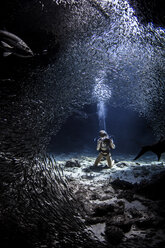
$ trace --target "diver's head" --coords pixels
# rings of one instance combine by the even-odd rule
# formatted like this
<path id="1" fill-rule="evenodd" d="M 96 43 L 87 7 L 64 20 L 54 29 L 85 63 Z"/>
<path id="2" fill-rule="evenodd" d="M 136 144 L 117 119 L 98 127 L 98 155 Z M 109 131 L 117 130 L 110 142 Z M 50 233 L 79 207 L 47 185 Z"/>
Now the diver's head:
<path id="1" fill-rule="evenodd" d="M 99 137 L 103 137 L 107 136 L 107 132 L 104 130 L 100 130 L 99 135 L 101 136 Z"/>

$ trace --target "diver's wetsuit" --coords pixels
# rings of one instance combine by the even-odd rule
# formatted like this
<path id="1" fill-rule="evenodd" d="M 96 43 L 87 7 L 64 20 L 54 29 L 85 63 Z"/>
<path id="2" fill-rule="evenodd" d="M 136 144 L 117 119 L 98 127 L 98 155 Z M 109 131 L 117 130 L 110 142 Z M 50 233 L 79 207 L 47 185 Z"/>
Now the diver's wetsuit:
<path id="1" fill-rule="evenodd" d="M 97 150 L 101 152 L 99 154 L 95 161 L 94 166 L 97 166 L 99 162 L 100 162 L 103 157 L 105 157 L 108 163 L 108 165 L 111 169 L 113 162 L 110 152 L 110 149 L 115 149 L 115 146 L 112 140 L 110 139 L 107 138 L 109 137 L 105 137 L 103 138 L 99 138 L 97 144 Z M 104 142 L 105 139 L 109 141 Z"/>

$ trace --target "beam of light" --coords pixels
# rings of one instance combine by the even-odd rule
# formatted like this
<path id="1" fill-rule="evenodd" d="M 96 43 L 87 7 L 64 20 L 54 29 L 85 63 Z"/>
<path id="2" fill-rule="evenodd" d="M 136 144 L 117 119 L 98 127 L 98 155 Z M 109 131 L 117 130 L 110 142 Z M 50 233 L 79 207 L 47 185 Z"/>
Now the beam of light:
<path id="1" fill-rule="evenodd" d="M 97 111 L 99 123 L 99 129 L 102 130 L 102 129 L 106 130 L 106 106 L 104 101 L 99 101 L 97 104 Z"/>
<path id="2" fill-rule="evenodd" d="M 107 110 L 106 107 L 106 103 L 109 99 L 110 101 L 111 95 L 112 93 L 110 88 L 105 82 L 105 72 L 103 71 L 102 70 L 99 74 L 99 78 L 98 76 L 95 80 L 96 83 L 93 92 L 94 97 L 97 101 L 97 112 L 99 123 L 99 127 L 100 131 L 102 129 L 106 130 L 106 114 Z"/>

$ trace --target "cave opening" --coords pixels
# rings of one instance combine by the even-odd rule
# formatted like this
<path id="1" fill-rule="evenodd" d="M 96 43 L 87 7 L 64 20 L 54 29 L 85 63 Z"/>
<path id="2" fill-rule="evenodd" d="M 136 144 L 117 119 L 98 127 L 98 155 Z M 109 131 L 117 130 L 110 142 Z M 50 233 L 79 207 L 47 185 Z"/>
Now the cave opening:
<path id="1" fill-rule="evenodd" d="M 62 154 L 68 157 L 70 153 L 72 156 L 76 154 L 80 156 L 83 155 L 92 155 L 96 156 L 97 152 L 96 147 L 99 131 L 102 129 L 99 124 L 97 104 L 92 104 L 85 106 L 82 110 L 76 111 L 70 116 L 63 125 L 61 129 L 56 136 L 52 136 L 50 143 L 48 147 L 48 152 L 55 154 L 58 158 Z M 154 143 L 156 139 L 152 129 L 149 125 L 147 121 L 144 117 L 139 117 L 139 114 L 131 110 L 126 109 L 119 107 L 113 108 L 111 104 L 107 104 L 106 109 L 106 121 L 107 131 L 109 136 L 113 138 L 116 145 L 116 149 L 112 153 L 116 156 L 121 154 L 126 155 L 130 155 L 135 156 L 142 146 Z"/>

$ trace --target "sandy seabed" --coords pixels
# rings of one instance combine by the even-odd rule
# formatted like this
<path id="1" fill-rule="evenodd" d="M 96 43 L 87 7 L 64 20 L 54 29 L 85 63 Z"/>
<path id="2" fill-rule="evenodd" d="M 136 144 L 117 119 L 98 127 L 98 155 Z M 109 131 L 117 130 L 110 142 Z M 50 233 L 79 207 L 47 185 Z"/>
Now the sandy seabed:
<path id="1" fill-rule="evenodd" d="M 80 203 L 80 208 L 83 209 L 83 219 L 87 226 L 101 242 L 105 242 L 108 247 L 139 247 L 154 248 L 165 247 L 165 197 L 163 193 L 160 193 L 160 189 L 165 181 L 165 160 L 163 159 L 158 162 L 154 156 L 146 156 L 136 161 L 133 161 L 133 155 L 124 156 L 124 155 L 113 156 L 115 163 L 111 169 L 107 167 L 105 160 L 101 161 L 100 165 L 96 167 L 93 166 L 96 156 L 91 155 L 67 154 L 60 155 L 56 155 L 56 159 L 57 163 L 63 170 L 64 175 L 68 181 L 71 191 Z"/>
<path id="2" fill-rule="evenodd" d="M 89 156 L 84 155 L 80 155 L 75 153 L 76 154 L 63 154 L 55 156 L 58 164 L 64 169 L 64 174 L 67 178 L 72 179 L 77 179 L 81 180 L 81 183 L 88 184 L 98 181 L 105 181 L 109 180 L 111 182 L 117 179 L 124 180 L 131 183 L 139 183 L 144 180 L 148 180 L 152 178 L 152 176 L 157 174 L 165 170 L 165 160 L 163 159 L 160 161 L 156 161 L 156 157 L 151 155 L 149 156 L 145 156 L 140 159 L 136 161 L 133 161 L 134 155 L 121 155 L 113 156 L 115 163 L 111 169 L 107 166 L 106 160 L 101 161 L 101 162 L 97 167 L 93 167 L 95 160 L 97 155 L 87 155 Z"/>

